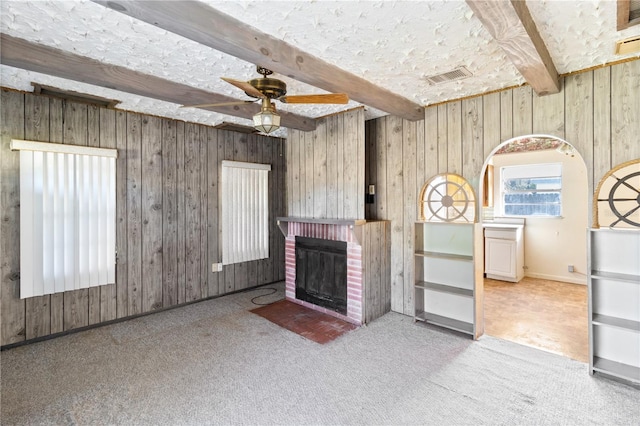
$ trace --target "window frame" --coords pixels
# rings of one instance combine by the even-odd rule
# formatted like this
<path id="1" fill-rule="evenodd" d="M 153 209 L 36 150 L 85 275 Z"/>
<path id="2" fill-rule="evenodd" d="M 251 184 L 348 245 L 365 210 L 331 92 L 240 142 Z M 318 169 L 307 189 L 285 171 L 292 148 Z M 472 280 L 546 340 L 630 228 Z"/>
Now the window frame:
<path id="1" fill-rule="evenodd" d="M 500 169 L 500 211 L 503 217 L 529 218 L 537 218 L 554 219 L 563 217 L 563 182 L 562 175 L 563 164 L 559 162 L 502 166 Z M 557 215 L 547 214 L 519 214 L 507 213 L 507 207 L 506 196 L 510 194 L 530 194 L 528 193 L 541 194 L 559 193 L 559 211 Z M 506 181 L 516 179 L 543 179 L 545 178 L 559 178 L 559 188 L 545 189 L 507 190 Z M 532 205 L 546 205 L 552 203 L 532 203 Z"/>

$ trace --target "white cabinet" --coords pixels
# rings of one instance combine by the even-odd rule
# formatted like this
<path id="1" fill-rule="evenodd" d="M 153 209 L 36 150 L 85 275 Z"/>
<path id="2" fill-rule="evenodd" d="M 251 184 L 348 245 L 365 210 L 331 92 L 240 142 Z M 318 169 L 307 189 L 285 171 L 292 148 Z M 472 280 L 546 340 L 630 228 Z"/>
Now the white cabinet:
<path id="1" fill-rule="evenodd" d="M 520 225 L 496 225 L 484 225 L 485 261 L 484 265 L 486 277 L 493 279 L 514 282 L 520 281 L 524 275 L 524 264 L 523 227 Z"/>
<path id="2" fill-rule="evenodd" d="M 476 280 L 481 277 L 481 271 L 477 270 L 475 260 L 477 251 L 474 244 L 478 227 L 474 224 L 417 222 L 415 226 L 415 246 L 414 263 L 415 283 L 414 288 L 415 314 L 414 319 L 437 325 L 472 335 L 475 339 L 482 334 L 482 306 L 476 290 Z"/>
<path id="3" fill-rule="evenodd" d="M 590 374 L 598 373 L 638 384 L 640 383 L 640 231 L 623 229 L 590 229 L 588 238 L 589 270 L 588 280 L 590 343 Z"/>
<path id="4" fill-rule="evenodd" d="M 495 276 L 512 278 L 516 276 L 516 243 L 515 241 L 490 238 L 485 237 L 485 272 L 488 277 Z"/>

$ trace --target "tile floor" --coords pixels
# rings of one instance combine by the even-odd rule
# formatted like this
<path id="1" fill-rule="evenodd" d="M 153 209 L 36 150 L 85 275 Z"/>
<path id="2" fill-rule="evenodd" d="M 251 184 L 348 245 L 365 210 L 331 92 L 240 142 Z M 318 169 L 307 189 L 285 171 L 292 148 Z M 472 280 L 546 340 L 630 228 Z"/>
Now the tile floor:
<path id="1" fill-rule="evenodd" d="M 588 286 L 526 277 L 518 283 L 514 283 L 485 279 L 484 296 L 485 334 L 552 352 L 583 362 L 588 362 L 588 328 L 587 287 Z"/>

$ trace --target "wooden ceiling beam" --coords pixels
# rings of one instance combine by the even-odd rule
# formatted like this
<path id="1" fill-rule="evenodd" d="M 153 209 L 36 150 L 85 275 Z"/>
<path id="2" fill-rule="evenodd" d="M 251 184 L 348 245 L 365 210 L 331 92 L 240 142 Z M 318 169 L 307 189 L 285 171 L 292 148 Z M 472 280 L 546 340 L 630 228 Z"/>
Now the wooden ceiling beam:
<path id="1" fill-rule="evenodd" d="M 138 72 L 124 67 L 102 63 L 94 59 L 82 56 L 55 48 L 31 42 L 2 33 L 0 37 L 0 63 L 10 66 L 129 93 L 183 105 L 240 101 L 233 98 Z M 306 131 L 315 130 L 317 120 L 279 110 L 281 126 Z M 248 104 L 202 108 L 216 112 L 249 119 L 260 110 L 260 104 Z"/>
<path id="2" fill-rule="evenodd" d="M 408 120 L 416 121 L 424 118 L 424 107 L 401 96 L 326 62 L 268 34 L 262 32 L 201 2 L 191 1 L 142 1 L 120 0 L 92 0 L 95 2 L 122 13 L 246 61 L 262 66 L 294 79 L 331 92 L 348 94 L 351 99 Z"/>
<path id="3" fill-rule="evenodd" d="M 630 27 L 636 25 L 640 24 L 640 7 L 638 7 L 638 3 L 636 1 L 634 9 L 632 9 L 631 0 L 617 0 L 617 31 L 621 31 Z"/>
<path id="4" fill-rule="evenodd" d="M 538 31 L 524 0 L 466 0 L 467 4 L 492 36 L 498 43 L 521 74 L 539 96 L 560 92 L 560 84 L 558 74 L 547 48 Z"/>

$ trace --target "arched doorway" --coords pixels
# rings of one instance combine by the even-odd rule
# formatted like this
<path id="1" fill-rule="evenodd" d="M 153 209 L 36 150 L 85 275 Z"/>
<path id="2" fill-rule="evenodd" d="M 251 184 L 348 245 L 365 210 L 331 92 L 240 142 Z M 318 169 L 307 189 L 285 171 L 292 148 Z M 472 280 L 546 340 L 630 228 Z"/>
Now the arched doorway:
<path id="1" fill-rule="evenodd" d="M 526 135 L 507 140 L 494 149 L 484 161 L 479 184 L 480 222 L 484 229 L 500 223 L 524 219 L 522 229 L 524 253 L 523 265 L 524 277 L 512 279 L 497 277 L 484 279 L 484 310 L 486 334 L 556 353 L 585 362 L 588 360 L 588 351 L 586 230 L 589 226 L 590 200 L 585 162 L 572 145 L 560 138 L 548 135 Z M 483 249 L 485 260 L 492 257 L 490 244 L 488 253 Z M 505 258 L 504 252 L 497 254 Z"/>

